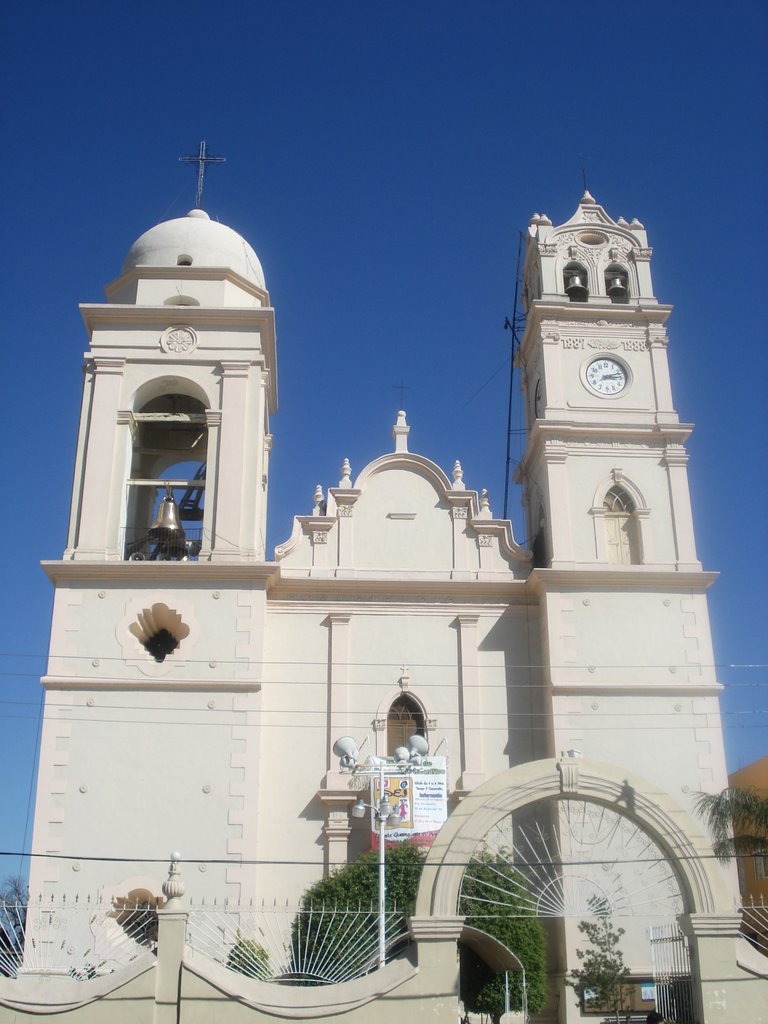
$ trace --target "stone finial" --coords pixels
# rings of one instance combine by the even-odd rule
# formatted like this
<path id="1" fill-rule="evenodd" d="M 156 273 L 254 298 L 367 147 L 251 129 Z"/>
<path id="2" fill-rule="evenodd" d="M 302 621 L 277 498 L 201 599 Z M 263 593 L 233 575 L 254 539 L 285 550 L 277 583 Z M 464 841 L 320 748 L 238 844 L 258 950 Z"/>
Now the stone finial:
<path id="1" fill-rule="evenodd" d="M 640 222 L 638 218 L 634 217 L 630 223 L 630 228 L 634 230 L 637 229 L 644 229 L 644 225 Z"/>
<path id="2" fill-rule="evenodd" d="M 534 212 L 529 220 L 529 224 L 538 224 L 540 220 L 540 215 L 538 212 Z"/>
<path id="3" fill-rule="evenodd" d="M 323 516 L 325 513 L 325 501 L 322 487 L 319 483 L 315 489 L 313 495 L 313 503 L 312 516 Z"/>
<path id="4" fill-rule="evenodd" d="M 463 481 L 463 470 L 460 461 L 457 459 L 454 464 L 452 473 L 454 481 L 452 487 L 455 490 L 459 490 L 464 491 L 466 487 Z"/>
<path id="5" fill-rule="evenodd" d="M 491 519 L 492 517 L 489 498 L 487 489 L 482 489 L 479 502 L 479 518 L 487 519 Z"/>
<path id="6" fill-rule="evenodd" d="M 546 226 L 552 226 L 552 221 L 545 212 L 540 215 L 540 224 Z"/>
<path id="7" fill-rule="evenodd" d="M 580 205 L 597 205 L 596 201 L 589 191 L 586 188 L 580 201 Z"/>
<path id="8" fill-rule="evenodd" d="M 395 452 L 408 452 L 408 435 L 411 429 L 407 424 L 405 411 L 401 410 L 397 414 L 397 419 L 392 431 L 395 442 Z"/>
<path id="9" fill-rule="evenodd" d="M 185 894 L 185 886 L 181 876 L 179 865 L 181 858 L 181 853 L 174 851 L 170 856 L 170 866 L 168 876 L 162 885 L 162 891 L 164 895 L 169 902 L 176 899 L 180 899 Z"/>
<path id="10" fill-rule="evenodd" d="M 628 226 L 628 222 L 626 220 L 623 216 L 619 216 L 619 217 L 616 223 L 621 226 Z"/>
<path id="11" fill-rule="evenodd" d="M 339 484 L 339 488 L 346 489 L 351 489 L 352 485 L 351 480 L 351 465 L 349 459 L 345 458 L 343 461 L 341 468 L 341 478 Z"/>

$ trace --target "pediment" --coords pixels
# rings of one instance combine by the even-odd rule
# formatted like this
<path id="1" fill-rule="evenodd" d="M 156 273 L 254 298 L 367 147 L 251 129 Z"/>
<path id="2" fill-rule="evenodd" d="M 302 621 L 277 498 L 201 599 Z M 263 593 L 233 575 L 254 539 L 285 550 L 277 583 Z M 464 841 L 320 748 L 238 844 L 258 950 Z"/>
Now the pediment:
<path id="1" fill-rule="evenodd" d="M 291 539 L 276 548 L 275 557 L 280 562 L 282 575 L 301 574 L 313 576 L 405 578 L 494 578 L 500 574 L 526 575 L 530 555 L 513 542 L 510 522 L 492 520 L 487 500 L 463 485 L 460 465 L 456 464 L 453 483 L 440 467 L 425 457 L 401 450 L 378 457 L 361 471 L 352 484 L 349 474 L 342 479 L 340 486 L 328 490 L 327 500 L 317 498 L 313 516 L 296 516 Z"/>

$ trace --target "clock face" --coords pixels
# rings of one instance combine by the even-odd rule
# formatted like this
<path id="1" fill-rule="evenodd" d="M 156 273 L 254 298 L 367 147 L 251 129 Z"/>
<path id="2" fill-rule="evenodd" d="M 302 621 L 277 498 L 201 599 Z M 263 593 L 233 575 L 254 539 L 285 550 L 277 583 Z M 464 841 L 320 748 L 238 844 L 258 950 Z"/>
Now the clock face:
<path id="1" fill-rule="evenodd" d="M 591 362 L 586 369 L 586 380 L 590 388 L 599 395 L 606 396 L 612 396 L 618 394 L 625 389 L 628 381 L 628 374 L 626 368 L 615 360 L 608 358 L 600 358 Z"/>

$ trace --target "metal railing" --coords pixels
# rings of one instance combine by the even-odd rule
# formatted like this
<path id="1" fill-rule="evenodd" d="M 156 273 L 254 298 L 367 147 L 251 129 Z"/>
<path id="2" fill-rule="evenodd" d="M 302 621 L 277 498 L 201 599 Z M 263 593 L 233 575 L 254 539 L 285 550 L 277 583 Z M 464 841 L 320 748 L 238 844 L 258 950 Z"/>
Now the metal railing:
<path id="1" fill-rule="evenodd" d="M 673 1021 L 677 1024 L 695 1024 L 694 1000 L 690 953 L 688 941 L 675 921 L 649 928 L 656 1003 L 656 1008 L 663 1016 L 665 1020 Z"/>
<path id="2" fill-rule="evenodd" d="M 762 954 L 768 956 L 768 907 L 762 898 L 758 900 L 744 901 L 741 911 L 742 915 L 741 932 L 748 941 Z"/>
<path id="3" fill-rule="evenodd" d="M 0 902 L 0 976 L 12 978 L 29 973 L 62 975 L 82 980 L 110 973 L 148 952 L 155 953 L 157 941 L 157 915 L 155 906 L 147 903 L 135 904 L 122 900 L 105 901 L 86 899 L 42 899 L 24 904 Z"/>
<path id="4" fill-rule="evenodd" d="M 190 908 L 187 932 L 187 944 L 234 972 L 266 981 L 307 986 L 332 984 L 351 980 L 369 974 L 379 966 L 378 945 L 378 908 L 316 906 L 300 908 L 274 904 L 223 906 L 201 904 Z M 387 911 L 386 932 L 387 960 L 399 954 L 408 945 L 408 934 L 404 916 L 400 911 Z"/>

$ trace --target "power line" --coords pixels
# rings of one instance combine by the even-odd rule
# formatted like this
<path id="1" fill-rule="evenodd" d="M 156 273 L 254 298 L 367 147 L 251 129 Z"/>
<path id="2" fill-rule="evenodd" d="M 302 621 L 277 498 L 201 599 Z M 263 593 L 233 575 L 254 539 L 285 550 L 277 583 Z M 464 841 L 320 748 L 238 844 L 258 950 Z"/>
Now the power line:
<path id="1" fill-rule="evenodd" d="M 91 725 L 104 724 L 166 728 L 173 726 L 185 728 L 214 727 L 267 730 L 272 729 L 286 730 L 288 722 L 257 722 L 237 721 L 221 722 L 199 721 L 183 721 L 159 718 L 154 719 L 57 716 L 43 719 L 49 723 L 63 724 L 77 722 Z M 582 733 L 595 732 L 636 732 L 637 726 L 631 723 L 623 726 L 612 723 L 591 724 L 581 719 L 590 719 L 588 714 L 564 712 L 544 716 L 548 720 L 541 724 L 522 723 L 518 725 L 503 724 L 499 725 L 485 724 L 484 731 L 504 734 L 540 732 L 546 734 L 550 731 L 550 720 L 578 718 L 578 722 L 567 721 L 555 724 L 561 729 L 576 728 Z M 350 730 L 371 728 L 370 712 L 360 712 L 347 714 Z M 686 722 L 674 723 L 669 724 L 659 723 L 654 726 L 655 732 L 689 730 L 693 727 Z M 304 723 L 297 720 L 296 715 L 305 713 L 293 711 L 290 723 L 291 730 L 322 728 L 315 723 Z M 729 730 L 760 730 L 768 728 L 768 722 L 755 724 L 726 725 Z M 36 715 L 1 715 L 0 719 L 7 721 L 35 721 Z M 434 734 L 454 730 L 459 732 L 461 725 L 457 723 L 430 730 Z M 365 719 L 357 724 L 349 720 L 356 714 L 365 715 Z M 488 711 L 488 719 L 499 719 L 499 715 Z M 457 713 L 451 712 L 440 716 L 458 717 Z M 703 725 L 698 728 L 712 729 L 717 727 Z M 484 717 L 481 712 L 477 717 Z"/>
<path id="2" fill-rule="evenodd" d="M 241 714 L 257 710 L 262 714 L 285 714 L 292 717 L 297 713 L 294 707 L 278 707 L 240 708 L 220 706 L 212 707 L 202 703 L 193 705 L 116 703 L 109 700 L 97 706 L 97 711 L 117 711 L 122 710 L 178 713 Z M 589 712 L 574 710 L 554 712 L 558 715 L 577 715 L 587 714 L 591 717 L 657 717 L 659 712 L 650 711 L 644 712 L 613 710 L 609 708 L 593 709 Z M 768 708 L 757 708 L 746 710 L 722 710 L 721 715 L 739 716 L 768 715 Z M 47 700 L 45 707 L 49 708 L 75 710 L 86 706 L 81 703 Z M 37 701 L 8 700 L 0 699 L 0 705 L 26 707 L 39 706 Z M 327 717 L 327 707 L 313 709 L 307 707 L 300 713 Z M 526 717 L 541 717 L 550 718 L 553 712 L 546 710 L 525 712 Z M 483 711 L 464 712 L 464 717 L 480 717 L 493 712 Z M 682 709 L 675 714 L 685 715 L 699 715 L 703 712 Z M 458 715 L 458 711 L 444 710 L 441 715 Z M 111 696 L 110 691 L 103 691 L 102 696 L 107 698 Z M 362 710 L 351 714 L 369 713 Z M 206 698 L 211 691 L 203 691 Z M 232 697 L 243 696 L 235 692 Z M 591 698 L 595 694 L 591 692 L 587 695 Z M 86 690 L 90 694 L 96 691 Z"/>
<path id="3" fill-rule="evenodd" d="M 94 653 L 72 654 L 57 653 L 52 651 L 44 654 L 0 652 L 0 658 L 38 659 L 44 661 L 79 662 L 97 659 L 104 662 L 124 663 L 126 659 L 120 656 Z M 216 664 L 244 667 L 252 663 L 263 666 L 328 666 L 327 659 L 317 660 L 258 659 L 251 662 L 247 659 L 218 659 Z M 745 670 L 768 669 L 767 663 L 703 662 L 677 663 L 675 667 L 691 669 L 726 669 Z M 589 663 L 521 662 L 506 663 L 509 668 L 565 668 L 570 669 L 587 668 Z M 345 660 L 342 664 L 352 667 L 401 667 L 402 659 L 398 658 L 391 661 L 363 661 Z M 611 668 L 668 668 L 671 663 L 630 663 L 625 661 L 617 663 L 603 663 L 598 667 Z M 457 661 L 437 662 L 422 662 L 408 661 L 409 667 L 446 668 L 456 667 Z M 210 659 L 205 657 L 197 658 L 183 657 L 185 664 L 209 664 Z M 16 671 L 10 673 L 0 670 L 0 675 L 36 676 L 41 673 Z M 491 668 L 495 667 L 476 662 L 463 662 L 476 668 Z"/>
<path id="4" fill-rule="evenodd" d="M 630 865 L 648 865 L 705 861 L 723 861 L 713 853 L 676 854 L 660 854 L 654 857 L 622 858 L 607 858 L 592 860 L 539 859 L 530 861 L 522 860 L 508 861 L 503 859 L 481 863 L 485 866 L 500 867 L 576 867 Z M 102 856 L 94 855 L 12 851 L 0 850 L 0 857 L 42 859 L 104 863 L 161 864 L 168 865 L 170 857 Z M 185 857 L 179 862 L 183 864 L 214 864 L 239 867 L 248 866 L 311 866 L 324 869 L 325 863 L 322 859 L 305 860 L 301 859 L 244 858 L 238 860 L 227 858 Z M 472 863 L 472 859 L 455 861 L 440 860 L 440 867 L 465 867 Z M 748 860 L 761 855 L 735 853 L 730 860 Z M 372 862 L 371 868 L 376 871 L 377 865 Z"/>

